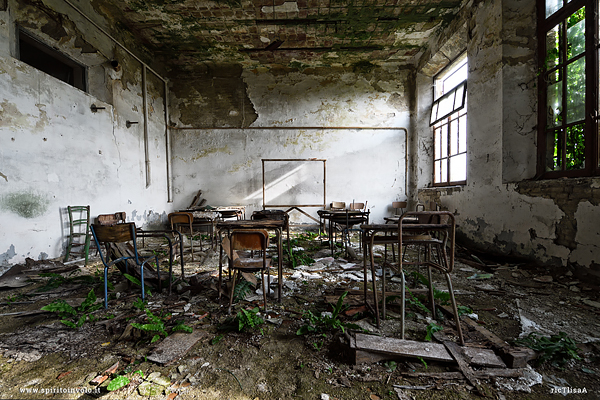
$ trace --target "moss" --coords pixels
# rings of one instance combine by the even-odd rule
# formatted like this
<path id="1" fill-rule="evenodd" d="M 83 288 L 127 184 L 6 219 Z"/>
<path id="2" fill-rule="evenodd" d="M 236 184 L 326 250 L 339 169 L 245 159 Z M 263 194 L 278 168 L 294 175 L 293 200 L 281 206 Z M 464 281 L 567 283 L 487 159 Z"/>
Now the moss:
<path id="1" fill-rule="evenodd" d="M 15 192 L 7 194 L 3 197 L 0 206 L 3 209 L 14 213 L 24 218 L 30 219 L 42 216 L 47 210 L 49 201 L 42 195 L 36 194 L 32 192 L 27 192 L 24 191 L 20 192 Z"/>
<path id="2" fill-rule="evenodd" d="M 363 74 L 370 73 L 376 66 L 376 65 L 367 60 L 363 60 L 365 61 L 360 61 L 352 64 L 352 68 L 353 72 Z"/>

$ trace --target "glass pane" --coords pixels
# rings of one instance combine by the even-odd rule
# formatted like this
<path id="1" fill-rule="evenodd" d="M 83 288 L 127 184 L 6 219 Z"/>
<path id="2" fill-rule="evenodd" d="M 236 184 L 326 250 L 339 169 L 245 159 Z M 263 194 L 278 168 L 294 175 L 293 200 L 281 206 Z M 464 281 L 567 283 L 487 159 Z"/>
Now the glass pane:
<path id="1" fill-rule="evenodd" d="M 450 181 L 456 182 L 457 181 L 462 181 L 466 180 L 466 170 L 467 160 L 466 155 L 467 154 L 464 153 L 454 156 L 449 159 L 450 165 Z"/>
<path id="2" fill-rule="evenodd" d="M 434 124 L 433 123 L 437 118 L 438 107 L 438 103 L 434 103 L 432 106 L 431 114 L 430 119 L 430 124 Z"/>
<path id="3" fill-rule="evenodd" d="M 566 78 L 567 82 L 567 91 L 566 95 L 567 107 L 567 115 L 566 122 L 567 124 L 585 119 L 585 58 L 580 58 L 567 66 Z"/>
<path id="4" fill-rule="evenodd" d="M 573 14 L 567 19 L 567 59 L 577 56 L 585 51 L 585 6 Z"/>
<path id="5" fill-rule="evenodd" d="M 546 0 L 546 17 L 548 17 L 561 8 L 562 8 L 563 2 L 562 0 Z"/>
<path id="6" fill-rule="evenodd" d="M 441 161 L 440 159 L 440 161 L 436 161 L 434 164 L 434 183 L 438 183 L 442 182 L 441 173 L 441 168 L 442 162 L 445 162 L 445 160 Z"/>
<path id="7" fill-rule="evenodd" d="M 440 161 L 441 168 L 440 175 L 440 182 L 448 182 L 448 170 L 447 172 L 448 159 L 444 159 Z"/>
<path id="8" fill-rule="evenodd" d="M 560 28 L 563 24 L 559 24 L 546 33 L 546 69 L 548 70 L 553 68 L 557 66 L 560 62 L 560 54 L 561 56 L 560 47 L 560 32 L 563 32 Z"/>
<path id="9" fill-rule="evenodd" d="M 566 170 L 583 169 L 585 166 L 585 151 L 584 128 L 585 124 L 579 124 L 566 129 Z"/>
<path id="10" fill-rule="evenodd" d="M 441 128 L 437 126 L 434 130 L 434 142 L 435 140 L 434 147 L 434 159 L 437 160 L 441 158 Z"/>
<path id="11" fill-rule="evenodd" d="M 560 164 L 562 149 L 561 151 L 562 146 L 560 144 L 560 130 L 552 131 L 547 133 L 546 142 L 546 171 L 552 171 L 561 169 Z"/>
<path id="12" fill-rule="evenodd" d="M 458 153 L 458 121 L 457 119 L 453 119 L 450 124 L 450 152 L 449 150 L 450 155 L 454 155 L 454 154 Z"/>
<path id="13" fill-rule="evenodd" d="M 443 99 L 439 102 L 438 115 L 440 117 L 448 114 L 452 112 L 453 108 L 452 109 L 454 102 L 454 97 L 451 93 L 450 95 Z"/>
<path id="14" fill-rule="evenodd" d="M 462 106 L 464 91 L 465 86 L 463 85 L 462 85 L 457 88 L 454 103 L 453 110 L 455 110 L 461 107 Z"/>
<path id="15" fill-rule="evenodd" d="M 554 84 L 548 85 L 547 90 L 547 113 L 547 121 L 548 127 L 560 126 L 562 121 L 562 82 L 560 81 Z"/>
<path id="16" fill-rule="evenodd" d="M 442 126 L 441 133 L 440 143 L 441 149 L 441 158 L 444 158 L 448 156 L 447 148 L 448 144 L 448 126 L 449 125 L 445 124 Z"/>
<path id="17" fill-rule="evenodd" d="M 459 122 L 459 135 L 458 152 L 464 152 L 466 151 L 467 125 L 467 120 L 466 115 L 464 115 L 460 117 Z"/>

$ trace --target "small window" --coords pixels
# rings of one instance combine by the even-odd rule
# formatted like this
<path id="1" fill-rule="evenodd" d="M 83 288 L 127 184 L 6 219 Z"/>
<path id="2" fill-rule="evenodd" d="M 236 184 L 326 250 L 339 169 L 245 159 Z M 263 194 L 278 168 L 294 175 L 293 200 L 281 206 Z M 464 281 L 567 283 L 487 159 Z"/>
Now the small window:
<path id="1" fill-rule="evenodd" d="M 431 110 L 430 123 L 433 127 L 434 143 L 434 172 L 433 183 L 437 186 L 466 183 L 467 163 L 467 108 L 467 58 L 465 54 L 438 75 L 434 80 L 435 95 Z"/>
<path id="2" fill-rule="evenodd" d="M 19 30 L 19 59 L 33 67 L 46 73 L 81 90 L 86 91 L 86 68 L 80 64 L 41 42 L 22 30 Z"/>

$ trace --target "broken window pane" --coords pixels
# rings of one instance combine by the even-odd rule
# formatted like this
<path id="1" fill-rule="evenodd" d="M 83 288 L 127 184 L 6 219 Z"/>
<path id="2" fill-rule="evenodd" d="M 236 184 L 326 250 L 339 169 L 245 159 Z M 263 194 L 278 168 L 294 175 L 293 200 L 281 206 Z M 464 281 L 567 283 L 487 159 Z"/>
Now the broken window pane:
<path id="1" fill-rule="evenodd" d="M 581 58 L 569 64 L 568 64 L 566 73 L 567 83 L 567 91 L 566 95 L 567 105 L 567 117 L 566 124 L 568 124 L 585 119 L 585 91 L 586 87 L 585 82 L 585 58 Z"/>

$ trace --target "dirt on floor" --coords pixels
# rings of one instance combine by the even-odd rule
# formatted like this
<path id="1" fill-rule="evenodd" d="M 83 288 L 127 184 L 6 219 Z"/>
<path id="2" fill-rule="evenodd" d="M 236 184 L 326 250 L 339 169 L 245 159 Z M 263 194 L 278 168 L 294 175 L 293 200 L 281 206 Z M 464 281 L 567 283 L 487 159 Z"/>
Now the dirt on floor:
<path id="1" fill-rule="evenodd" d="M 0 278 L 0 399 L 372 399 L 468 399 L 485 397 L 496 399 L 600 398 L 600 321 L 599 287 L 576 280 L 568 269 L 550 270 L 529 264 L 501 261 L 459 248 L 452 280 L 460 313 L 511 345 L 518 339 L 534 339 L 546 349 L 515 377 L 466 378 L 457 363 L 410 357 L 376 354 L 372 361 L 358 363 L 350 341 L 357 332 L 367 332 L 377 337 L 400 338 L 399 276 L 393 272 L 396 264 L 388 247 L 386 273 L 388 284 L 387 314 L 378 329 L 375 323 L 371 294 L 365 307 L 362 252 L 356 238 L 348 255 L 337 247 L 334 252 L 313 232 L 298 229 L 293 233 L 292 252 L 285 255 L 282 301 L 277 303 L 277 269 L 272 269 L 271 290 L 265 314 L 261 294 L 254 286 L 255 275 L 239 285 L 232 313 L 228 314 L 227 288 L 219 299 L 218 282 L 219 251 L 206 248 L 194 255 L 194 263 L 185 255 L 185 279 L 174 282 L 172 293 L 149 286 L 151 293 L 142 303 L 140 287 L 115 270 L 110 274 L 109 309 L 104 309 L 103 267 L 99 260 L 64 265 L 57 260 L 33 261 L 14 267 Z M 407 269 L 406 339 L 422 343 L 437 329 L 447 337 L 457 340 L 453 318 L 441 312 L 432 320 L 425 282 L 426 270 Z M 461 322 L 467 345 L 484 349 L 493 348 L 476 330 Z M 438 304 L 449 304 L 444 275 L 434 272 L 433 279 Z M 376 246 L 377 284 L 381 280 L 385 249 Z M 165 249 L 161 242 L 146 244 L 156 255 Z M 173 267 L 175 278 L 181 275 L 179 263 Z M 477 372 L 485 369 L 472 364 L 470 371 Z M 54 311 L 40 310 L 49 304 Z"/>

